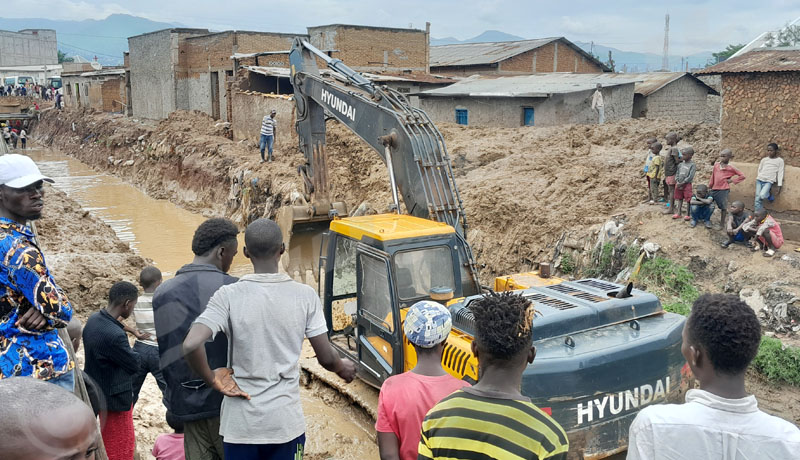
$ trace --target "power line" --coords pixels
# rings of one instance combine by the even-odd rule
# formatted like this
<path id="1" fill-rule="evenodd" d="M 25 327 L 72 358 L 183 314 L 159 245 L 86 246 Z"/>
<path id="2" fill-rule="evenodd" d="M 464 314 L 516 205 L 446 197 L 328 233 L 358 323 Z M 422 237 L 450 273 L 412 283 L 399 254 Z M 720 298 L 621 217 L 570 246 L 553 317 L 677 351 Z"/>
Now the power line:
<path id="1" fill-rule="evenodd" d="M 103 53 L 90 50 L 73 45 L 62 41 L 60 43 L 67 46 L 83 51 L 95 54 L 118 59 L 122 59 L 122 57 L 120 56 L 116 56 Z"/>

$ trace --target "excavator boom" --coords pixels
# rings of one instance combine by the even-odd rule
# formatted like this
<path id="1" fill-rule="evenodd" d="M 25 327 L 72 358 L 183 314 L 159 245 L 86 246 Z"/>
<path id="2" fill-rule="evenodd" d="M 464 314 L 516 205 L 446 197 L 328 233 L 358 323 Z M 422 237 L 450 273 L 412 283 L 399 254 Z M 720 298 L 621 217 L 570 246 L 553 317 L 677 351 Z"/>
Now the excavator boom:
<path id="1" fill-rule="evenodd" d="M 387 88 L 380 88 L 339 60 L 331 58 L 302 39 L 296 38 L 290 56 L 296 105 L 297 133 L 307 162 L 299 169 L 304 176 L 312 208 L 317 212 L 330 208 L 327 181 L 327 155 L 325 151 L 326 113 L 338 120 L 373 148 L 387 166 L 396 209 L 400 212 L 399 193 L 408 214 L 445 223 L 453 227 L 462 243 L 463 271 L 470 277 L 471 292 L 477 292 L 480 286 L 472 252 L 465 239 L 466 220 L 461 199 L 453 175 L 448 154 L 443 137 L 425 112 L 410 105 L 403 95 Z M 330 69 L 350 86 L 346 87 L 322 78 L 316 64 L 317 59 L 323 60 Z"/>

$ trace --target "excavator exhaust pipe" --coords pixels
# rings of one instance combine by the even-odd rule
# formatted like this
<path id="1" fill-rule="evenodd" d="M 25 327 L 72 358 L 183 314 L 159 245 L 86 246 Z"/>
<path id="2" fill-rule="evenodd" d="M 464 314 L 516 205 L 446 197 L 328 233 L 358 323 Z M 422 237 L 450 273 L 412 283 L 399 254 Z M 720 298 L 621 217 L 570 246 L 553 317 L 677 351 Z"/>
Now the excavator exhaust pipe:
<path id="1" fill-rule="evenodd" d="M 281 229 L 286 250 L 281 260 L 283 269 L 295 280 L 311 286 L 317 291 L 319 280 L 319 260 L 323 239 L 324 232 L 328 231 L 330 223 L 335 217 L 347 217 L 347 206 L 341 202 L 329 203 L 285 206 L 280 208 L 276 216 L 276 221 Z"/>

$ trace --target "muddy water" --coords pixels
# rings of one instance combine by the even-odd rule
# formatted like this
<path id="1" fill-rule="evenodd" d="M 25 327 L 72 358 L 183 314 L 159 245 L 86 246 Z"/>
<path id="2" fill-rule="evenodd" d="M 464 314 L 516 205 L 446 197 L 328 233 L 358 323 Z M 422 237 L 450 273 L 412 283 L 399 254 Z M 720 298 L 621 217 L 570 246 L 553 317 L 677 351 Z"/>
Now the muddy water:
<path id="1" fill-rule="evenodd" d="M 181 266 L 192 259 L 191 238 L 196 228 L 206 218 L 180 208 L 167 201 L 153 199 L 138 189 L 116 177 L 98 172 L 77 160 L 53 150 L 32 148 L 25 152 L 36 162 L 44 174 L 54 178 L 56 186 L 112 227 L 120 239 L 126 242 L 142 256 L 153 260 L 166 276 L 171 276 Z M 333 389 L 313 380 L 308 386 L 301 386 L 301 399 L 307 422 L 307 437 L 306 452 L 311 460 L 334 459 L 348 460 L 378 458 L 372 418 Z M 152 376 L 148 376 L 142 389 L 139 402 L 133 410 L 139 456 L 143 459 L 152 458 L 149 454 L 156 436 L 169 430 L 165 423 L 165 409 L 161 402 L 161 394 Z M 235 258 L 231 273 L 238 275 L 252 272 L 251 266 L 241 253 L 240 239 L 240 254 Z"/>
<path id="2" fill-rule="evenodd" d="M 184 210 L 165 200 L 153 199 L 140 190 L 116 177 L 95 171 L 80 161 L 53 150 L 32 148 L 25 151 L 38 165 L 42 172 L 55 180 L 55 185 L 113 228 L 120 239 L 128 244 L 141 256 L 152 259 L 166 277 L 170 277 L 183 265 L 192 260 L 191 241 L 195 229 L 205 220 L 203 216 Z M 239 252 L 235 259 L 230 273 L 240 275 L 253 272 L 251 266 L 241 251 L 242 244 L 241 235 Z"/>

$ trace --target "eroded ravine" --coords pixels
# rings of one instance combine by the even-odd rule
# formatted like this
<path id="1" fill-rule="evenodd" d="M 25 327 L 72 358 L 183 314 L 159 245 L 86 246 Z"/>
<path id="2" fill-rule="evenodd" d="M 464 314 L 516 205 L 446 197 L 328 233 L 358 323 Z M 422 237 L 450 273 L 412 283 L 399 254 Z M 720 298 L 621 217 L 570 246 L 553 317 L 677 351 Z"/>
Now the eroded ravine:
<path id="1" fill-rule="evenodd" d="M 126 243 L 140 255 L 150 260 L 168 276 L 172 276 L 180 266 L 191 260 L 191 240 L 193 231 L 206 218 L 180 208 L 165 200 L 156 200 L 119 178 L 95 171 L 83 163 L 56 150 L 33 147 L 25 152 L 36 161 L 43 173 L 56 180 L 55 187 L 80 205 L 68 205 L 58 209 L 60 222 L 68 220 L 78 221 L 87 211 L 114 229 L 118 239 Z M 307 459 L 369 459 L 378 457 L 372 417 L 348 398 L 324 383 L 306 377 L 300 393 L 307 424 Z M 157 434 L 170 432 L 165 420 L 166 410 L 161 402 L 161 395 L 152 376 L 147 377 L 134 412 L 139 458 L 148 459 Z M 44 231 L 51 238 L 79 238 L 83 242 L 75 245 L 75 252 L 91 252 L 94 257 L 105 257 L 108 249 L 95 240 L 78 235 Z M 252 271 L 247 259 L 241 256 L 241 249 L 231 273 L 239 275 Z M 60 256 L 66 256 L 70 250 L 70 241 L 50 241 L 61 248 Z M 97 222 L 92 222 L 83 227 L 87 233 L 95 234 Z M 110 264 L 126 263 L 119 258 L 108 254 Z M 105 243 L 113 236 L 109 234 L 104 237 Z M 89 312 L 83 311 L 82 316 L 87 317 Z"/>

